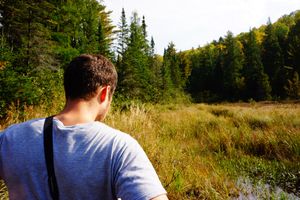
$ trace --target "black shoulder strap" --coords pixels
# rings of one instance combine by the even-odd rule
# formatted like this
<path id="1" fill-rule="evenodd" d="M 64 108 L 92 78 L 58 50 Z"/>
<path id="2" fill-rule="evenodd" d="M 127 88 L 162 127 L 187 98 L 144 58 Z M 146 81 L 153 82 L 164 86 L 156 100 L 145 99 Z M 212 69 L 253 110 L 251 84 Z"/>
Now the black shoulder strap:
<path id="1" fill-rule="evenodd" d="M 53 149 L 53 139 L 52 135 L 53 125 L 53 116 L 52 116 L 45 118 L 44 129 L 44 151 L 46 162 L 48 177 L 48 182 L 51 195 L 53 199 L 54 200 L 59 200 L 59 193 L 56 179 L 55 174 L 54 168 Z"/>

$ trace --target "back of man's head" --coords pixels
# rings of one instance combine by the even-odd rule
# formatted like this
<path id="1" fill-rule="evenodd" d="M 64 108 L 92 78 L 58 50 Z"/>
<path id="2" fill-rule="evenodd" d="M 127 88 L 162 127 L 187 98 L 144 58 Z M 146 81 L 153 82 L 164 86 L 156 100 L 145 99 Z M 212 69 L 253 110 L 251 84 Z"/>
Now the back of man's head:
<path id="1" fill-rule="evenodd" d="M 93 55 L 83 54 L 73 59 L 67 67 L 64 74 L 64 85 L 66 97 L 67 100 L 71 100 L 78 99 L 88 100 L 92 98 L 95 94 L 98 88 L 102 86 L 110 86 L 110 94 L 113 94 L 117 84 L 117 74 L 116 70 L 114 66 L 108 59 L 103 56 L 99 55 Z"/>

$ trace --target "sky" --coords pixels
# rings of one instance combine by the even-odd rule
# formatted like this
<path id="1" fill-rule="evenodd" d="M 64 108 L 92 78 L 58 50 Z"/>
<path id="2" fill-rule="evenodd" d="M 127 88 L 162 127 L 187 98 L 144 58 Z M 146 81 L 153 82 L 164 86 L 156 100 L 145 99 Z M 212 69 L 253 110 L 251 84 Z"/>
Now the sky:
<path id="1" fill-rule="evenodd" d="M 163 54 L 163 50 L 167 47 L 170 42 L 174 43 L 177 50 L 186 50 L 199 47 L 218 39 L 226 34 L 229 30 L 236 35 L 242 32 L 248 32 L 250 28 L 258 27 L 267 23 L 269 17 L 273 23 L 279 18 L 284 15 L 300 9 L 300 0 L 102 0 L 102 3 L 106 6 L 108 10 L 112 11 L 111 18 L 115 26 L 119 23 L 122 9 L 124 7 L 129 24 L 132 12 L 136 11 L 140 17 L 145 16 L 147 26 L 148 36 L 153 36 L 156 46 L 156 53 Z"/>

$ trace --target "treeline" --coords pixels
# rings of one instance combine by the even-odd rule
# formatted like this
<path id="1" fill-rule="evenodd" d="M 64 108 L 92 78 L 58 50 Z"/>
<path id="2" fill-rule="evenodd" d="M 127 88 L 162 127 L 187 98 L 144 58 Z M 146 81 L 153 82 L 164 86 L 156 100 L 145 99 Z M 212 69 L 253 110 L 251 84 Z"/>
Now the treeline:
<path id="1" fill-rule="evenodd" d="M 157 102 L 173 100 L 180 97 L 184 97 L 183 93 L 188 74 L 180 66 L 180 56 L 176 51 L 172 42 L 167 49 L 163 57 L 155 53 L 155 43 L 153 38 L 148 37 L 146 21 L 144 17 L 140 18 L 136 12 L 127 20 L 125 10 L 122 10 L 119 24 L 116 28 L 109 19 L 110 12 L 106 11 L 105 6 L 95 0 L 87 0 L 77 1 L 73 0 L 19 1 L 1 0 L 0 5 L 1 44 L 0 67 L 0 117 L 5 115 L 8 106 L 12 104 L 17 105 L 21 108 L 25 105 L 50 104 L 63 100 L 62 76 L 65 66 L 73 58 L 83 53 L 101 54 L 107 56 L 115 63 L 119 77 L 116 97 L 117 103 L 132 100 L 144 102 Z"/>
<path id="2" fill-rule="evenodd" d="M 118 28 L 117 65 L 120 77 L 119 94 L 127 98 L 156 102 L 167 101 L 176 99 L 184 94 L 191 95 L 195 102 L 238 101 L 249 101 L 297 99 L 300 97 L 300 83 L 299 79 L 300 69 L 300 12 L 295 12 L 280 18 L 277 22 L 272 24 L 270 20 L 258 29 L 254 28 L 247 33 L 242 33 L 235 37 L 229 30 L 225 37 L 199 48 L 183 52 L 177 52 L 173 43 L 169 44 L 162 57 L 154 53 L 154 40 L 148 41 L 145 19 L 140 20 L 136 12 L 132 15 L 129 26 L 126 20 L 125 11 L 123 10 Z"/>
<path id="3" fill-rule="evenodd" d="M 257 29 L 253 28 L 247 33 L 242 33 L 235 37 L 229 31 L 226 36 L 203 47 L 185 52 L 190 62 L 192 70 L 186 89 L 196 101 L 208 101 L 267 100 L 299 99 L 300 95 L 300 83 L 299 79 L 300 69 L 300 12 L 298 11 L 280 18 L 277 22 L 272 24 L 270 19 L 267 24 Z"/>
<path id="4" fill-rule="evenodd" d="M 257 29 L 251 29 L 249 33 L 242 33 L 236 37 L 230 32 L 224 37 L 205 46 L 183 52 L 177 52 L 174 44 L 170 43 L 162 56 L 155 53 L 155 43 L 153 38 L 148 35 L 145 17 L 140 18 L 135 11 L 128 19 L 123 8 L 118 26 L 111 25 L 110 14 L 102 3 L 95 0 L 52 0 L 40 1 L 34 0 L 22 1 L 0 0 L 0 99 L 0 117 L 4 116 L 9 105 L 14 104 L 21 108 L 25 105 L 52 104 L 63 99 L 62 76 L 65 66 L 74 57 L 84 53 L 102 54 L 110 58 L 116 65 L 119 76 L 116 98 L 118 102 L 125 102 L 132 99 L 144 102 L 166 102 L 184 98 L 191 95 L 195 101 L 253 100 L 299 98 L 300 88 L 299 76 L 300 70 L 300 53 L 299 49 L 300 41 L 300 12 L 296 12 L 281 18 L 274 24 L 270 23 Z"/>

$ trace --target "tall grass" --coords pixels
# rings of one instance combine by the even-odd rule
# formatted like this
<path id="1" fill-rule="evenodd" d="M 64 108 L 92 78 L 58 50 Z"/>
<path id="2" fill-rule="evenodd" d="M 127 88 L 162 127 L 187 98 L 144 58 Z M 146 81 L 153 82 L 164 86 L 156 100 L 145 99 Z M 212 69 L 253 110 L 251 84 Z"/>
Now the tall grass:
<path id="1" fill-rule="evenodd" d="M 211 105 L 200 104 L 194 105 L 150 105 L 132 104 L 124 109 L 113 108 L 105 121 L 108 124 L 130 134 L 140 142 L 156 169 L 163 184 L 167 188 L 169 199 L 249 199 L 253 198 L 262 199 L 294 199 L 300 196 L 300 105 L 294 104 L 267 104 L 255 103 L 253 104 L 233 104 Z M 3 129 L 10 124 L 31 118 L 45 116 L 56 113 L 61 107 L 57 107 L 52 113 L 42 107 L 38 108 L 28 107 L 20 118 L 16 109 L 12 107 L 12 111 L 6 120 L 1 123 Z"/>
<path id="2" fill-rule="evenodd" d="M 121 112 L 117 110 L 110 115 L 106 122 L 111 125 L 134 136 L 142 145 L 152 161 L 169 193 L 170 199 L 211 199 L 250 198 L 249 194 L 245 194 L 244 185 L 239 184 L 238 180 L 252 180 L 252 190 L 248 191 L 252 196 L 259 193 L 255 189 L 255 183 L 264 183 L 270 185 L 269 195 L 280 198 L 284 197 L 288 199 L 295 196 L 287 194 L 292 193 L 299 196 L 300 142 L 300 128 L 299 124 L 300 114 L 300 105 L 285 104 L 279 105 L 261 104 L 250 104 L 207 105 L 203 104 L 193 105 L 173 105 L 143 106 L 133 105 L 129 110 Z M 265 196 L 261 194 L 257 198 Z M 259 184 L 257 188 L 262 188 Z"/>

